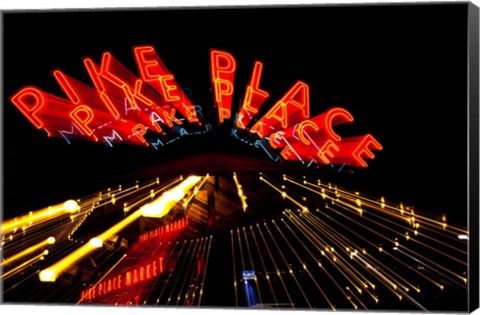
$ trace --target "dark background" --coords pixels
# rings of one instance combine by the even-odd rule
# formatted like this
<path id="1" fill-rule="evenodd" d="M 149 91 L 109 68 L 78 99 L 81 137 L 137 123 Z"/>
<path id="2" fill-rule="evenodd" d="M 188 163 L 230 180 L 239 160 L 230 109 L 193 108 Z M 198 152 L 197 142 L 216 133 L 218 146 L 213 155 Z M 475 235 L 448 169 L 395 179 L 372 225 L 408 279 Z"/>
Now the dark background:
<path id="1" fill-rule="evenodd" d="M 148 148 L 120 145 L 109 148 L 101 144 L 77 141 L 69 145 L 62 139 L 47 138 L 46 133 L 35 129 L 7 98 L 26 85 L 34 85 L 49 93 L 64 96 L 50 72 L 58 67 L 69 75 L 92 85 L 80 59 L 89 56 L 99 63 L 102 52 L 107 51 L 137 74 L 131 46 L 151 44 L 182 87 L 191 89 L 193 102 L 202 106 L 207 115 L 213 109 L 209 67 L 209 48 L 216 48 L 230 52 L 236 59 L 238 67 L 235 79 L 234 109 L 245 93 L 255 59 L 265 63 L 260 87 L 270 92 L 272 98 L 263 105 L 266 111 L 299 79 L 310 85 L 310 105 L 312 117 L 334 106 L 344 107 L 355 116 L 355 123 L 342 131 L 344 135 L 360 135 L 369 132 L 385 147 L 365 170 L 357 170 L 353 173 L 325 170 L 324 174 L 331 181 L 350 189 L 414 206 L 419 210 L 436 216 L 446 213 L 450 221 L 466 227 L 467 207 L 467 3 L 443 5 L 335 6 L 226 9 L 46 12 L 4 13 L 3 90 L 3 216 L 10 217 L 68 199 L 80 197 L 112 185 L 135 180 L 129 174 L 161 163 L 168 158 L 195 154 L 207 150 L 247 152 L 242 143 L 230 137 L 228 128 L 222 128 L 205 139 L 184 139 L 176 145 L 157 151 Z M 261 150 L 251 153 L 268 160 Z"/>

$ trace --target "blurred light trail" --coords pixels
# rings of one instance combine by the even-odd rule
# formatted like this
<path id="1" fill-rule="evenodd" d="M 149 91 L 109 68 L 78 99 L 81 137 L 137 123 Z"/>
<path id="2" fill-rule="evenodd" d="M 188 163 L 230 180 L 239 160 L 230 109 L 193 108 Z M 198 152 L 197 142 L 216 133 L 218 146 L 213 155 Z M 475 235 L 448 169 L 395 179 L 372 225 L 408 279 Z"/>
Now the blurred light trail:
<path id="1" fill-rule="evenodd" d="M 115 268 L 116 267 L 125 259 L 127 255 L 125 254 L 105 273 L 104 274 L 95 284 L 92 288 L 92 290 L 95 290 L 97 287 Z M 84 298 L 83 297 L 78 301 L 77 305 L 81 303 L 82 302 Z"/>
<path id="2" fill-rule="evenodd" d="M 159 304 L 162 297 L 173 275 L 173 268 L 169 274 L 164 286 L 163 286 L 162 290 L 159 295 L 157 299 L 155 304 L 157 305 Z M 170 253 L 169 257 L 167 260 L 167 266 L 170 262 L 172 257 L 175 252 L 176 247 L 178 246 L 179 242 L 177 241 L 173 249 Z M 178 257 L 181 257 L 186 244 L 187 244 L 187 240 L 185 240 L 182 244 L 181 248 L 178 254 Z M 175 267 L 178 261 L 178 260 L 179 259 L 175 260 Z"/>
<path id="3" fill-rule="evenodd" d="M 185 209 L 186 210 L 191 201 L 196 197 L 198 193 L 202 188 L 205 183 L 208 179 L 209 178 L 209 174 L 206 174 L 206 176 L 204 176 L 203 180 L 201 180 L 199 184 L 196 185 L 192 193 L 190 193 L 190 194 L 183 204 L 183 205 Z"/>
<path id="4" fill-rule="evenodd" d="M 202 305 L 201 304 L 201 302 L 204 292 L 204 286 L 206 278 L 207 271 L 210 254 L 211 247 L 212 243 L 213 237 L 214 236 L 210 235 L 210 238 L 207 251 L 205 261 L 205 265 L 202 280 L 200 285 L 200 289 L 198 301 L 198 306 Z"/>
<path id="5" fill-rule="evenodd" d="M 299 289 L 309 308 L 312 309 L 310 302 L 301 286 L 298 280 L 290 266 L 285 256 L 272 233 L 268 227 L 267 223 L 265 222 L 264 221 L 264 226 L 268 233 L 276 248 L 278 253 L 280 253 L 280 255 L 286 267 L 293 278 Z"/>
<path id="6" fill-rule="evenodd" d="M 461 287 L 465 287 L 465 285 L 453 279 L 444 273 L 428 264 L 413 256 L 409 254 L 397 247 L 394 247 L 393 250 L 398 252 L 408 257 L 438 274 L 447 279 L 451 282 Z M 461 279 L 466 283 L 467 279 L 456 274 L 448 270 L 445 270 L 448 272 L 457 277 Z"/>
<path id="7" fill-rule="evenodd" d="M 254 260 L 253 260 L 251 251 L 247 235 L 245 227 L 242 227 L 244 239 L 245 239 L 246 246 L 249 260 L 250 264 L 250 270 L 256 270 L 255 266 L 254 265 Z M 255 275 L 254 279 L 256 288 L 257 288 L 257 292 L 259 300 L 259 306 L 263 308 L 263 304 L 261 292 L 258 283 L 258 279 L 256 275 Z"/>
<path id="8" fill-rule="evenodd" d="M 72 253 L 62 259 L 39 273 L 39 277 L 42 282 L 55 282 L 58 277 L 78 261 L 84 258 L 96 249 L 108 239 L 117 234 L 136 220 L 143 216 L 151 216 L 159 218 L 167 214 L 185 195 L 193 186 L 202 179 L 198 176 L 190 176 L 175 187 L 167 191 L 161 196 L 155 200 L 143 206 L 138 210 L 133 213 L 107 230 L 76 250 Z"/>
<path id="9" fill-rule="evenodd" d="M 0 266 L 4 266 L 9 265 L 21 258 L 23 258 L 28 255 L 48 245 L 51 245 L 55 243 L 55 238 L 53 237 L 48 237 L 47 239 L 27 248 L 24 250 L 14 255 L 7 258 L 3 261 L 0 264 Z"/>
<path id="10" fill-rule="evenodd" d="M 246 201 L 247 197 L 245 195 L 243 191 L 242 185 L 239 182 L 237 176 L 237 175 L 234 171 L 233 176 L 233 177 L 235 184 L 237 188 L 237 192 L 241 202 L 243 211 L 245 212 L 246 211 L 248 206 Z"/>
<path id="11" fill-rule="evenodd" d="M 367 268 L 378 275 L 380 277 L 388 281 L 388 280 L 384 275 L 362 258 L 359 254 L 353 252 L 352 256 L 356 259 L 357 259 L 364 264 L 366 268 Z M 427 311 L 427 310 L 424 306 L 414 299 L 411 296 L 401 289 L 397 287 L 396 291 L 399 291 L 401 295 L 407 299 L 413 304 L 423 311 Z"/>
<path id="12" fill-rule="evenodd" d="M 7 272 L 3 273 L 0 278 L 0 279 L 5 280 L 19 272 L 26 268 L 33 263 L 39 260 L 43 260 L 45 255 L 48 255 L 48 250 L 44 250 L 42 253 L 35 256 L 12 269 Z"/>
<path id="13" fill-rule="evenodd" d="M 264 244 L 268 254 L 273 264 L 273 266 L 280 281 L 284 289 L 290 304 L 293 309 L 295 309 L 294 304 L 291 298 L 291 296 L 286 285 L 279 269 L 275 261 L 275 257 L 273 256 L 269 246 L 260 228 L 260 224 L 256 225 L 262 240 Z"/>
<path id="14" fill-rule="evenodd" d="M 50 220 L 66 213 L 73 213 L 78 211 L 79 209 L 78 203 L 74 200 L 68 200 L 64 202 L 53 206 L 50 206 L 39 210 L 28 212 L 30 214 L 8 220 L 2 223 L 1 228 L 1 234 L 6 235 L 19 229 L 41 223 Z"/>
<path id="15" fill-rule="evenodd" d="M 185 265 L 188 260 L 188 257 L 192 255 L 198 245 L 198 239 L 194 240 L 193 239 L 188 243 L 190 243 L 188 247 L 185 255 L 180 266 L 179 272 L 173 284 L 173 286 L 169 295 L 166 305 L 169 305 L 171 301 L 178 283 L 179 281 L 179 275 L 183 273 Z M 195 242 L 195 244 L 192 249 L 192 245 L 194 244 Z"/>
<path id="16" fill-rule="evenodd" d="M 281 194 L 282 198 L 287 199 L 294 203 L 296 205 L 301 209 L 304 210 L 308 210 L 307 207 L 306 207 L 287 194 L 285 191 L 283 191 L 277 187 L 269 181 L 262 175 L 259 177 L 260 181 L 262 181 L 266 183 L 266 184 Z"/>
<path id="17" fill-rule="evenodd" d="M 167 214 L 180 200 L 184 198 L 187 193 L 202 179 L 202 177 L 196 176 L 190 176 L 178 185 L 170 190 L 166 192 L 159 198 L 152 202 L 145 205 L 141 208 L 141 215 L 145 217 L 151 217 L 160 218 Z"/>
<path id="18" fill-rule="evenodd" d="M 232 254 L 233 270 L 233 279 L 235 302 L 235 306 L 237 307 L 239 306 L 238 299 L 238 290 L 237 286 L 238 286 L 237 282 L 236 273 L 236 269 L 235 248 L 234 241 L 233 230 L 230 231 L 231 241 Z"/>
<path id="19" fill-rule="evenodd" d="M 268 274 L 268 273 L 262 253 L 259 247 L 255 232 L 253 226 L 249 226 L 250 230 L 253 237 L 254 243 L 262 265 L 263 271 L 266 276 L 267 281 L 271 292 L 274 303 L 274 304 L 278 309 L 278 302 L 277 297 L 273 288 L 272 283 Z"/>

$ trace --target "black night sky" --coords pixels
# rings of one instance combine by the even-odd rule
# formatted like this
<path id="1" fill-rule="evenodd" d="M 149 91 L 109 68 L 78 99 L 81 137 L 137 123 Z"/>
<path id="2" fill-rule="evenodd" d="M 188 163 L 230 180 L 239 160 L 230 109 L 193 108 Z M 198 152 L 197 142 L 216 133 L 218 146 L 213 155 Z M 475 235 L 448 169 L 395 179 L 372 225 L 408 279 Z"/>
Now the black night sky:
<path id="1" fill-rule="evenodd" d="M 467 162 L 467 4 L 445 5 L 339 6 L 225 9 L 51 12 L 4 13 L 3 94 L 3 142 L 4 216 L 9 217 L 68 199 L 82 196 L 114 184 L 132 181 L 129 174 L 158 164 L 168 158 L 195 154 L 202 150 L 232 151 L 237 154 L 253 151 L 229 136 L 229 127 L 220 128 L 213 135 L 182 140 L 177 145 L 157 151 L 149 148 L 119 145 L 109 148 L 101 144 L 77 141 L 69 145 L 62 139 L 47 138 L 46 133 L 35 129 L 21 114 L 7 98 L 25 85 L 34 85 L 47 92 L 64 97 L 50 72 L 58 67 L 69 75 L 91 85 L 81 60 L 88 55 L 99 63 L 102 52 L 109 51 L 133 72 L 137 73 L 131 46 L 151 44 L 182 87 L 190 89 L 194 103 L 201 105 L 207 116 L 214 117 L 209 68 L 209 48 L 216 48 L 230 52 L 236 59 L 238 68 L 235 79 L 234 109 L 245 93 L 255 59 L 264 63 L 261 87 L 270 92 L 271 97 L 263 106 L 268 109 L 299 79 L 310 85 L 310 105 L 312 117 L 334 106 L 344 107 L 356 117 L 354 124 L 338 132 L 345 135 L 360 135 L 371 132 L 384 148 L 365 170 L 357 170 L 353 173 L 325 170 L 325 176 L 334 183 L 375 196 L 415 206 L 418 210 L 433 214 L 447 213 L 449 220 L 466 227 Z M 261 151 L 257 150 L 252 154 L 268 159 Z"/>

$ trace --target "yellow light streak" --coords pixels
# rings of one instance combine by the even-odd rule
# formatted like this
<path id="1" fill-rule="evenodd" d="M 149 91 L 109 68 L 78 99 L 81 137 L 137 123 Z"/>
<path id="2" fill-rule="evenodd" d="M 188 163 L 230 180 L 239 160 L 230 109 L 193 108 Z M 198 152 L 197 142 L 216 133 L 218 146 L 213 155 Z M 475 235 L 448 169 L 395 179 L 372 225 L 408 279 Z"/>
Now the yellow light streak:
<path id="1" fill-rule="evenodd" d="M 409 214 L 413 216 L 413 220 L 415 220 L 415 217 L 431 227 L 437 228 L 437 230 L 440 226 L 442 231 L 445 226 L 446 229 L 446 217 L 442 215 L 442 222 L 425 216 L 419 215 L 414 212 L 413 208 L 407 207 L 405 209 L 403 203 L 400 203 L 399 208 L 388 204 L 382 203 L 382 198 L 380 202 L 374 199 L 369 197 L 361 196 L 357 193 L 354 194 L 342 189 L 337 189 L 344 194 L 350 195 L 353 198 L 360 198 L 371 206 L 380 206 L 375 209 L 383 212 L 388 210 L 392 213 L 400 213 L 402 216 L 404 212 L 409 211 Z M 446 230 L 445 232 L 452 234 L 458 233 L 462 233 L 469 234 L 466 230 L 453 226 L 449 226 L 451 231 Z M 324 187 L 332 190 L 331 184 L 327 185 L 323 184 L 318 180 L 317 185 L 304 180 L 303 183 L 310 186 L 315 187 Z M 294 178 L 286 177 L 283 179 L 297 184 L 299 183 Z"/>
<path id="2" fill-rule="evenodd" d="M 204 285 L 207 271 L 210 253 L 211 246 L 213 237 L 214 236 L 210 235 L 210 239 L 206 256 L 206 260 L 205 265 L 203 276 L 200 287 L 198 302 L 198 306 L 200 306 L 204 291 Z"/>
<path id="3" fill-rule="evenodd" d="M 330 236 L 330 239 L 340 241 L 340 239 L 344 240 L 345 242 L 349 241 L 345 237 L 333 229 L 326 229 L 327 225 L 320 226 L 322 221 L 317 217 L 313 215 L 307 215 L 304 219 L 310 220 L 311 224 L 315 225 L 319 230 L 320 233 Z M 383 264 L 375 258 L 371 256 L 369 256 L 373 261 L 379 265 L 384 269 L 388 271 L 388 273 L 391 277 L 393 279 L 399 282 L 399 285 L 403 287 L 407 292 L 410 289 L 404 285 L 400 284 L 402 281 L 414 289 L 417 290 L 416 286 L 415 286 L 392 270 L 387 266 Z M 362 252 L 365 256 L 365 260 L 367 256 L 365 249 L 363 249 Z"/>
<path id="4" fill-rule="evenodd" d="M 196 196 L 205 183 L 208 179 L 209 178 L 209 174 L 206 174 L 201 182 L 195 188 L 193 192 L 194 193 L 191 193 L 183 205 L 186 210 L 188 206 L 188 205 Z"/>
<path id="5" fill-rule="evenodd" d="M 285 283 L 281 274 L 275 261 L 275 259 L 270 250 L 270 248 L 267 243 L 259 224 L 256 225 L 256 226 L 259 232 L 268 254 L 269 255 L 275 269 L 277 275 L 284 289 L 288 299 L 293 310 L 295 307 Z"/>
<path id="6" fill-rule="evenodd" d="M 1 233 L 4 235 L 15 231 L 24 227 L 28 227 L 57 217 L 66 213 L 72 213 L 76 212 L 80 209 L 77 202 L 74 200 L 67 200 L 65 202 L 38 210 L 29 212 L 28 214 L 23 216 L 4 221 L 1 226 Z"/>
<path id="7" fill-rule="evenodd" d="M 245 227 L 242 228 L 247 250 L 251 268 L 251 270 L 256 270 L 251 252 L 249 243 Z M 260 289 L 258 284 L 258 280 L 256 276 L 255 277 L 254 279 L 257 290 L 258 295 L 261 308 L 262 306 L 263 308 L 263 303 L 261 294 Z"/>
<path id="8" fill-rule="evenodd" d="M 277 250 L 280 254 L 281 257 L 285 264 L 286 268 L 288 268 L 290 273 L 301 292 L 310 309 L 312 309 L 312 307 L 305 293 L 297 279 L 297 278 L 293 272 L 280 247 L 276 241 L 275 238 L 271 232 L 271 231 L 266 223 L 264 223 L 264 225 Z M 273 219 L 272 222 L 274 222 Z"/>
<path id="9" fill-rule="evenodd" d="M 263 256 L 258 244 L 255 232 L 252 226 L 249 226 L 250 230 L 253 237 L 255 246 L 257 250 L 257 252 L 260 258 L 261 263 L 264 273 L 266 276 L 267 281 L 272 294 L 273 299 L 276 306 L 278 309 L 278 303 L 276 295 L 274 290 L 269 276 L 267 270 Z"/>
<path id="10" fill-rule="evenodd" d="M 103 244 L 106 240 L 117 234 L 125 228 L 145 214 L 159 218 L 167 214 L 175 205 L 179 201 L 178 197 L 182 194 L 182 198 L 188 190 L 192 188 L 201 178 L 197 176 L 190 176 L 178 185 L 164 193 L 163 195 L 150 203 L 143 206 L 139 209 L 101 234 L 93 238 L 95 240 L 85 244 L 64 258 L 39 273 L 39 277 L 42 282 L 55 282 L 57 278 L 78 261 L 84 258 L 92 252 L 97 249 L 99 244 Z"/>
<path id="11" fill-rule="evenodd" d="M 380 252 L 385 254 L 399 263 L 400 263 L 409 268 L 410 268 L 410 265 L 399 259 L 381 247 L 378 248 Z M 437 286 L 441 289 L 442 289 L 442 285 L 425 275 L 421 273 L 417 270 L 416 269 L 412 269 L 413 271 L 424 278 Z M 354 232 L 351 228 L 350 232 L 354 234 L 355 236 L 369 244 L 374 247 L 376 247 L 376 245 L 358 233 Z M 340 222 L 334 219 L 325 213 L 320 211 L 317 212 L 339 225 L 343 225 Z M 414 287 L 414 288 L 417 292 L 421 291 L 418 288 Z M 347 251 L 348 253 L 348 249 L 347 247 Z"/>
<path id="12" fill-rule="evenodd" d="M 32 253 L 45 246 L 54 244 L 55 243 L 55 239 L 54 237 L 50 237 L 45 240 L 33 245 L 18 253 L 5 259 L 5 260 L 0 263 L 0 266 L 8 265 L 11 264 L 19 259 L 24 257 Z"/>
<path id="13" fill-rule="evenodd" d="M 171 269 L 172 271 L 170 272 L 165 284 L 156 301 L 156 305 L 157 304 L 160 302 L 161 298 L 167 287 L 173 274 L 173 270 L 175 270 L 178 259 L 176 259 L 174 264 L 176 265 Z M 184 249 L 187 242 L 187 240 L 185 240 L 182 245 L 177 257 L 181 257 Z M 174 248 L 170 253 L 167 264 L 166 264 L 167 266 L 170 262 L 170 260 L 179 242 L 177 241 Z"/>
<path id="14" fill-rule="evenodd" d="M 136 207 L 141 205 L 145 203 L 147 199 L 151 199 L 150 196 L 150 192 L 147 196 L 135 201 L 136 202 L 131 203 L 127 206 L 125 207 L 124 205 L 124 213 L 128 213 L 131 209 L 135 209 Z M 157 190 L 157 193 L 163 191 L 168 188 L 183 180 L 183 176 L 179 176 L 179 177 L 175 179 L 171 182 Z M 134 191 L 130 193 L 132 194 L 137 193 Z M 143 189 L 147 186 L 145 186 L 140 189 Z"/>
<path id="15" fill-rule="evenodd" d="M 243 252 L 243 248 L 240 235 L 240 230 L 238 227 L 236 230 L 237 234 L 237 238 L 239 246 L 241 262 L 242 264 L 242 270 L 246 270 L 245 266 L 245 262 Z"/>
<path id="16" fill-rule="evenodd" d="M 262 176 L 261 178 L 260 176 L 260 181 L 262 181 L 266 183 L 269 186 L 281 194 L 283 198 L 285 198 L 289 200 L 299 207 L 304 211 L 308 211 L 308 208 L 300 203 L 290 196 L 284 191 L 281 190 L 267 180 Z"/>
<path id="17" fill-rule="evenodd" d="M 459 259 L 440 250 L 425 243 L 415 239 L 410 240 L 428 248 L 436 252 L 457 262 L 466 266 L 467 264 L 466 262 Z M 401 237 L 405 236 L 401 233 L 385 225 L 380 223 L 377 221 L 370 218 L 365 217 L 365 221 L 366 220 L 383 228 L 390 231 L 395 234 Z M 398 225 L 393 222 L 387 219 L 384 218 L 382 219 L 394 225 Z M 345 210 L 349 211 L 350 210 L 346 208 L 341 205 L 336 205 L 339 207 L 344 209 Z M 397 239 L 394 243 L 397 248 L 399 245 Z M 371 213 L 372 216 L 380 218 L 382 218 L 376 215 Z M 443 244 L 443 242 L 438 242 L 441 244 L 449 246 L 447 245 L 449 244 Z M 337 211 L 338 214 L 343 215 L 341 214 Z M 346 218 L 350 220 L 350 218 L 346 217 Z"/>
<path id="18" fill-rule="evenodd" d="M 326 243 L 320 235 L 315 233 L 312 229 L 303 222 L 294 214 L 290 210 L 290 216 L 286 216 L 304 235 L 322 254 L 349 282 L 355 285 L 351 279 L 340 268 L 336 258 L 332 252 L 331 247 L 327 246 Z M 324 268 L 323 269 L 327 275 L 353 306 L 355 306 L 352 300 L 348 299 L 348 295 L 343 289 L 332 275 Z M 326 255 L 324 250 L 323 252 L 320 248 L 325 248 L 331 255 Z"/>
<path id="19" fill-rule="evenodd" d="M 307 267 L 305 263 L 304 263 L 300 260 L 302 264 L 304 269 L 310 277 L 314 283 L 333 311 L 336 311 L 336 308 L 332 303 L 324 291 L 318 283 L 311 274 Z M 284 224 L 307 251 L 314 260 L 315 261 L 317 261 L 317 259 L 314 255 L 309 249 L 304 242 L 302 242 L 298 236 L 287 223 L 282 217 L 281 220 Z M 323 267 L 319 260 L 318 262 L 318 267 L 325 271 L 328 276 L 328 272 Z"/>
<path id="20" fill-rule="evenodd" d="M 98 280 L 92 288 L 92 290 L 95 290 L 100 283 L 114 270 L 127 255 L 128 254 L 124 254 L 107 272 Z M 77 305 L 81 303 L 83 300 L 83 296 L 77 303 Z"/>
<path id="21" fill-rule="evenodd" d="M 166 192 L 159 198 L 154 201 L 143 206 L 140 210 L 142 210 L 142 215 L 145 217 L 151 217 L 160 218 L 167 214 L 180 200 L 184 198 L 188 191 L 189 191 L 203 178 L 198 176 L 190 176 L 181 183 L 174 188 Z"/>
<path id="22" fill-rule="evenodd" d="M 234 280 L 233 285 L 234 283 L 235 299 L 235 306 L 238 307 L 238 292 L 236 274 L 236 269 L 235 256 L 235 252 L 234 247 L 235 249 L 233 235 L 233 230 L 230 231 L 231 237 L 232 256 L 233 268 L 233 274 Z"/>
<path id="23" fill-rule="evenodd" d="M 236 174 L 234 171 L 233 176 L 233 178 L 237 188 L 237 192 L 239 197 L 242 204 L 242 208 L 244 212 L 246 211 L 248 206 L 246 202 L 247 197 L 245 195 L 243 191 L 242 185 L 239 182 Z"/>
<path id="24" fill-rule="evenodd" d="M 17 266 L 13 269 L 1 275 L 0 279 L 5 280 L 9 278 L 11 276 L 19 272 L 27 267 L 31 264 L 39 260 L 43 260 L 45 255 L 48 255 L 48 250 L 44 250 L 41 254 L 39 254 Z"/>
<path id="25" fill-rule="evenodd" d="M 178 305 L 180 301 L 183 294 L 183 291 L 186 283 L 191 283 L 191 279 L 187 280 L 188 275 L 193 268 L 193 272 L 194 270 L 194 264 L 197 259 L 198 259 L 198 255 L 203 246 L 206 242 L 206 237 L 204 240 L 203 236 L 201 239 L 197 239 L 196 242 L 194 249 L 191 255 L 188 263 L 186 266 L 185 274 L 182 281 L 181 282 L 182 284 L 179 291 L 177 296 L 176 305 Z M 185 303 L 188 296 L 186 296 L 184 300 Z M 187 290 L 188 292 L 188 288 L 187 286 Z"/>
<path id="26" fill-rule="evenodd" d="M 193 254 L 198 245 L 199 239 L 195 239 L 197 240 L 191 240 L 185 256 L 181 264 L 178 275 L 182 274 L 183 272 L 184 267 L 187 261 L 189 256 Z M 179 282 L 179 276 L 177 276 L 174 282 L 172 290 L 167 300 L 167 305 L 169 305 L 175 290 L 178 282 Z M 195 244 L 192 248 L 192 245 L 194 242 Z M 192 251 L 190 253 L 190 249 L 192 249 Z"/>
<path id="27" fill-rule="evenodd" d="M 205 254 L 207 247 L 207 240 L 209 239 L 206 235 L 205 239 L 205 243 L 204 241 L 203 247 L 199 252 L 197 259 L 199 261 L 201 261 L 205 259 Z M 193 279 L 193 284 L 194 288 L 198 288 L 198 284 L 200 279 L 200 277 L 194 277 L 195 272 L 192 272 L 192 275 L 190 281 L 191 284 Z M 196 291 L 195 289 L 192 293 L 190 305 L 194 305 L 196 296 Z M 184 305 L 187 305 L 187 302 L 189 298 L 189 291 L 187 288 L 187 290 L 184 301 Z"/>

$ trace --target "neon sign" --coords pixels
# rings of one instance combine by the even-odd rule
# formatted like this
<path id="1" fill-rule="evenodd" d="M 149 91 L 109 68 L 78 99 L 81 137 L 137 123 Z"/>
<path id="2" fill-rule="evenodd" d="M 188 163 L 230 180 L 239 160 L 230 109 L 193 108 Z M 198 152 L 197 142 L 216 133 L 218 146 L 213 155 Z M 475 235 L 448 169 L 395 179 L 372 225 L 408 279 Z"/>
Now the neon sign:
<path id="1" fill-rule="evenodd" d="M 147 232 L 139 236 L 139 242 L 150 240 L 157 238 L 163 237 L 174 232 L 176 232 L 184 229 L 188 224 L 188 216 L 177 221 L 171 223 L 164 226 L 161 226 L 153 230 Z"/>
<path id="2" fill-rule="evenodd" d="M 233 56 L 226 52 L 212 49 L 210 53 L 211 74 L 212 82 L 214 89 L 215 102 L 218 108 L 219 123 L 223 123 L 226 118 L 227 119 L 231 117 L 231 106 L 234 89 L 234 77 L 236 69 L 236 62 Z"/>
<path id="3" fill-rule="evenodd" d="M 11 101 L 36 129 L 44 129 L 49 137 L 63 137 L 69 144 L 71 139 L 80 139 L 104 143 L 109 146 L 118 143 L 146 146 L 156 149 L 188 135 L 200 134 L 213 131 L 211 124 L 205 121 L 199 105 L 194 105 L 155 51 L 152 46 L 137 46 L 132 49 L 139 76 L 134 74 L 108 52 L 103 53 L 100 64 L 96 64 L 91 57 L 84 58 L 83 62 L 93 84 L 89 86 L 67 75 L 58 69 L 51 72 L 67 98 L 55 96 L 32 86 L 26 86 L 10 97 Z M 310 85 L 298 80 L 259 118 L 260 109 L 270 97 L 270 93 L 260 87 L 263 65 L 262 61 L 255 61 L 240 109 L 233 115 L 232 102 L 235 89 L 234 79 L 237 68 L 237 62 L 232 54 L 218 49 L 210 49 L 210 72 L 214 102 L 218 116 L 218 125 L 225 124 L 234 117 L 232 135 L 241 140 L 262 149 L 273 160 L 285 160 L 320 165 L 337 164 L 358 167 L 368 167 L 367 160 L 375 157 L 373 151 L 381 151 L 384 147 L 370 134 L 343 138 L 333 130 L 334 126 L 354 122 L 354 116 L 344 108 L 334 107 L 314 117 L 310 117 Z"/>
<path id="4" fill-rule="evenodd" d="M 242 129 L 246 129 L 251 120 L 258 114 L 260 108 L 265 101 L 265 100 L 269 98 L 269 93 L 259 88 L 261 74 L 263 67 L 263 63 L 257 61 L 255 63 L 250 83 L 247 87 L 243 103 L 238 115 L 236 126 Z"/>
<path id="5" fill-rule="evenodd" d="M 167 243 L 178 237 L 180 232 L 188 225 L 188 217 L 185 217 L 141 234 L 137 242 L 131 246 L 128 252 L 124 257 L 131 256 L 134 261 L 140 259 L 140 261 L 131 266 L 129 262 L 125 268 L 118 268 L 122 270 L 104 279 L 100 282 L 89 288 L 82 291 L 80 301 L 85 302 L 103 297 L 114 291 L 126 290 L 137 285 L 159 277 L 163 273 L 166 268 L 167 262 L 164 258 L 170 247 Z M 144 250 L 146 246 L 152 246 L 152 244 L 155 248 L 152 253 Z M 144 259 L 145 253 L 146 252 L 148 257 Z M 146 240 L 150 243 L 145 244 Z"/>
<path id="6" fill-rule="evenodd" d="M 159 276 L 164 272 L 164 256 L 159 256 L 150 259 L 125 270 L 121 273 L 113 277 L 104 280 L 95 286 L 82 291 L 81 294 L 81 301 L 87 301 L 102 297 L 114 291 L 122 290 L 138 284 L 146 282 Z"/>

